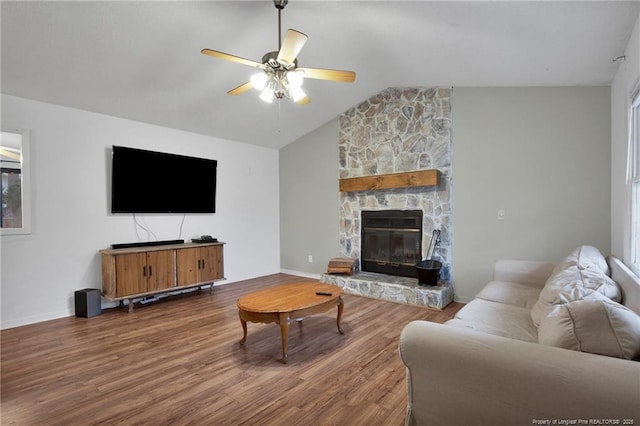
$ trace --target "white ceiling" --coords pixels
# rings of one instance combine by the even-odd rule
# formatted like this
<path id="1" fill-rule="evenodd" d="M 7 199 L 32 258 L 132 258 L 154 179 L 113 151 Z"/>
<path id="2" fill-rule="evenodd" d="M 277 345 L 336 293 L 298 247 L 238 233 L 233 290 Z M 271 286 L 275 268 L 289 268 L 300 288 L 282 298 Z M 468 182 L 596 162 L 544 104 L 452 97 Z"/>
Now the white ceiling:
<path id="1" fill-rule="evenodd" d="M 611 60 L 622 54 L 640 10 L 640 1 L 469 1 L 317 1 L 291 0 L 282 13 L 282 29 L 294 28 L 310 36 L 298 58 L 300 67 L 356 70 L 355 84 L 306 79 L 304 88 L 312 102 L 302 107 L 287 101 L 265 104 L 254 90 L 239 96 L 229 96 L 225 92 L 247 81 L 255 68 L 202 55 L 200 49 L 209 48 L 259 61 L 264 53 L 278 49 L 277 13 L 272 0 L 252 1 L 178 1 L 174 2 L 22 1 L 1 1 L 1 87 L 2 93 L 277 149 L 324 124 L 356 104 L 389 87 L 432 86 L 523 86 L 610 85 L 619 63 Z"/>

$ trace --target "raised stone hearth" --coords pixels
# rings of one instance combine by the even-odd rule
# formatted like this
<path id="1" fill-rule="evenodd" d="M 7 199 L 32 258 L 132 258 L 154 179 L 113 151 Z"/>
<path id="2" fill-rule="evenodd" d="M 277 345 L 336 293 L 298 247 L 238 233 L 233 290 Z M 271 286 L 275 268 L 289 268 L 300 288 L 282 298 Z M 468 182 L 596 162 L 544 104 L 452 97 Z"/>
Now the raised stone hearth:
<path id="1" fill-rule="evenodd" d="M 333 284 L 342 288 L 345 293 L 374 298 L 400 303 L 422 306 L 434 309 L 442 310 L 454 300 L 454 288 L 448 283 L 442 282 L 437 286 L 419 286 L 417 278 L 394 276 L 370 272 L 360 272 L 352 276 L 325 274 L 321 276 L 320 282 Z"/>

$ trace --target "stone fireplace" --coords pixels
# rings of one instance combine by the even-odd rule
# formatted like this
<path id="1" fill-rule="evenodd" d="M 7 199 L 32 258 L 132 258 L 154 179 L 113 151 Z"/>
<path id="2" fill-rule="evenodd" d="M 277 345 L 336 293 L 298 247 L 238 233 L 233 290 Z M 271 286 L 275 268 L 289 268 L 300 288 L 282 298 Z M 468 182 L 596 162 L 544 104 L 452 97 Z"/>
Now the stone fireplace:
<path id="1" fill-rule="evenodd" d="M 422 222 L 423 214 L 421 210 L 393 210 L 369 211 L 363 210 L 361 218 L 361 241 L 362 247 L 361 270 L 399 276 L 416 277 L 415 264 L 421 260 Z"/>
<path id="2" fill-rule="evenodd" d="M 404 210 L 419 210 L 423 212 L 421 256 L 425 256 L 433 229 L 441 229 L 440 245 L 433 257 L 443 262 L 441 276 L 444 281 L 450 280 L 453 223 L 451 212 L 451 192 L 452 188 L 451 167 L 451 88 L 390 88 L 347 111 L 339 118 L 339 165 L 340 179 L 433 169 L 437 169 L 441 177 L 438 186 L 413 187 L 346 192 L 340 192 L 340 238 L 341 256 L 361 259 L 361 211 Z"/>
<path id="3" fill-rule="evenodd" d="M 340 192 L 339 222 L 340 236 L 340 256 L 359 259 L 365 275 L 359 283 L 352 279 L 342 285 L 346 289 L 351 288 L 355 294 L 369 295 L 399 302 L 442 308 L 453 299 L 453 289 L 450 284 L 453 223 L 452 219 L 451 134 L 451 88 L 389 88 L 347 111 L 339 117 L 339 171 L 341 180 L 390 174 L 435 170 L 440 175 L 437 185 L 420 185 L 390 188 L 371 188 Z M 363 242 L 370 235 L 363 231 L 362 212 L 382 212 L 391 210 L 418 211 L 422 213 L 420 246 L 416 255 L 421 259 L 426 256 L 433 229 L 440 229 L 440 243 L 433 257 L 443 263 L 440 276 L 443 288 L 418 288 L 415 272 L 400 274 L 382 275 L 376 272 L 366 272 L 368 253 L 363 253 Z M 390 258 L 386 262 L 399 263 Z M 328 281 L 337 281 L 329 276 Z"/>

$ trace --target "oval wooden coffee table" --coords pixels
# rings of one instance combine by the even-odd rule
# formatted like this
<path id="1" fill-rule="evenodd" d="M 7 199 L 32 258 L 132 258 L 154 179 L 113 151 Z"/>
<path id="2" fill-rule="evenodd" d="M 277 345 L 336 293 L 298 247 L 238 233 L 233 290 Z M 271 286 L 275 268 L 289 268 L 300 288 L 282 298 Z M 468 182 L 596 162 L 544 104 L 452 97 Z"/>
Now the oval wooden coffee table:
<path id="1" fill-rule="evenodd" d="M 300 321 L 310 315 L 325 312 L 334 306 L 338 306 L 337 319 L 337 326 L 339 333 L 344 334 L 340 328 L 340 322 L 343 310 L 342 289 L 335 285 L 316 282 L 303 282 L 301 283 L 284 284 L 250 293 L 240 298 L 237 303 L 240 319 L 243 329 L 243 337 L 239 344 L 243 345 L 246 341 L 247 335 L 247 322 L 268 323 L 274 322 L 280 325 L 281 331 L 283 363 L 287 363 L 287 346 L 289 325 L 291 321 Z"/>

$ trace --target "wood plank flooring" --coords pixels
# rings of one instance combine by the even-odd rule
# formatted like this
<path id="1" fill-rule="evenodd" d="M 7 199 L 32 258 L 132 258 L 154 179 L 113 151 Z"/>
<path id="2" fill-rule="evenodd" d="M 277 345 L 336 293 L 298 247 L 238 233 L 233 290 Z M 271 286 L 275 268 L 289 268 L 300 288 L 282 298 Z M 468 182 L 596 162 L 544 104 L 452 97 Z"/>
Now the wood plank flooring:
<path id="1" fill-rule="evenodd" d="M 141 424 L 164 425 L 402 425 L 406 404 L 405 370 L 398 353 L 399 335 L 405 324 L 415 319 L 443 322 L 452 317 L 463 304 L 454 303 L 442 312 L 350 295 L 343 295 L 345 306 L 341 324 L 344 335 L 338 334 L 335 324 L 336 311 L 305 318 L 302 328 L 292 324 L 289 335 L 289 359 L 286 365 L 277 360 L 281 355 L 280 331 L 278 325 L 248 323 L 248 337 L 245 346 L 238 345 L 243 334 L 236 307 L 237 298 L 250 292 L 282 283 L 312 280 L 283 274 L 269 276 L 216 287 L 212 296 L 208 291 L 180 296 L 138 307 L 130 314 L 124 309 L 110 309 L 93 318 L 65 318 L 1 331 L 0 420 L 1 425 L 46 425 Z"/>

